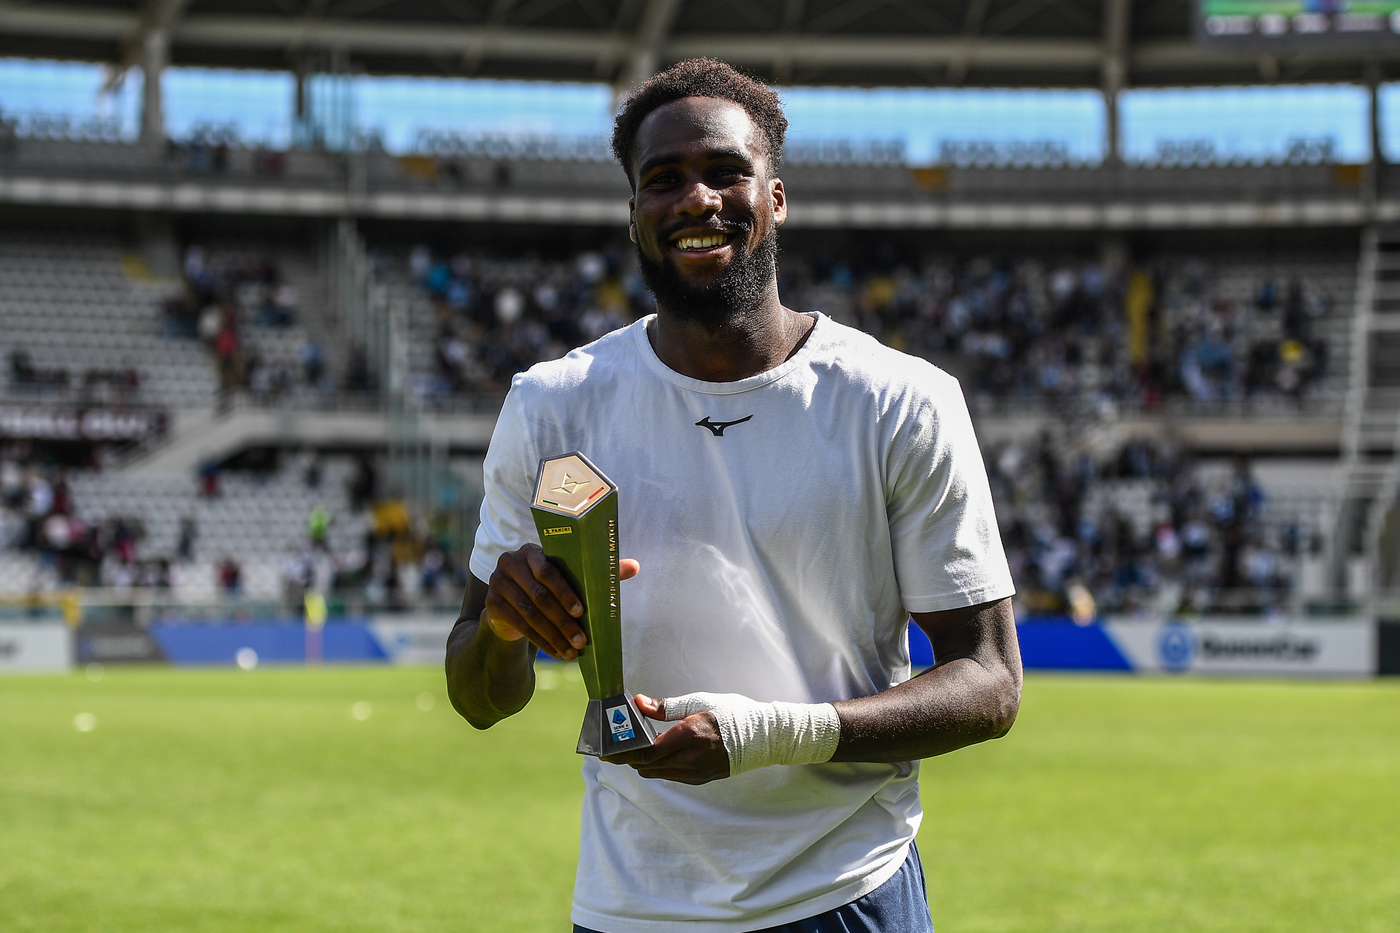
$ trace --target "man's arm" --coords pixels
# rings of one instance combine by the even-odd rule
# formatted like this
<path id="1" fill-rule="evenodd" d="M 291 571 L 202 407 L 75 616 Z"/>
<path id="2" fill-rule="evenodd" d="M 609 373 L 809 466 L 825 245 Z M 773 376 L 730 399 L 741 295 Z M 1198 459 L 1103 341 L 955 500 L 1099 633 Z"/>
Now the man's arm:
<path id="1" fill-rule="evenodd" d="M 906 682 L 873 696 L 834 703 L 841 725 L 840 740 L 832 760 L 892 762 L 927 758 L 1004 735 L 1011 729 L 1018 712 L 1022 688 L 1022 672 L 1011 599 L 943 612 L 916 613 L 911 616 L 930 639 L 937 665 Z"/>
<path id="2" fill-rule="evenodd" d="M 917 613 L 912 617 L 931 640 L 937 665 L 917 677 L 876 695 L 833 703 L 840 721 L 840 737 L 832 761 L 890 762 L 923 759 L 1007 734 L 1015 719 L 1021 697 L 1022 673 L 1010 599 L 945 612 Z M 730 763 L 714 713 L 702 712 L 683 719 L 659 737 L 655 746 L 605 759 L 634 767 L 643 776 L 700 785 L 730 775 Z M 640 709 L 652 718 L 665 719 L 664 701 L 639 696 Z"/>
<path id="3" fill-rule="evenodd" d="M 527 704 L 534 691 L 533 651 L 530 642 L 520 638 L 509 640 L 500 638 L 483 619 L 489 586 L 472 575 L 465 593 L 461 613 L 448 637 L 445 663 L 448 696 L 454 708 L 475 728 L 484 729 L 517 712 Z"/>
<path id="4" fill-rule="evenodd" d="M 539 545 L 529 544 L 501 556 L 488 584 L 471 575 L 461 613 L 448 638 L 445 663 L 448 695 L 455 709 L 472 725 L 482 730 L 519 711 L 527 704 L 534 691 L 533 662 L 536 648 L 557 659 L 574 660 L 588 641 L 578 621 L 584 607 L 556 567 L 545 556 Z M 637 573 L 640 565 L 626 558 L 619 562 L 619 578 L 625 581 Z"/>

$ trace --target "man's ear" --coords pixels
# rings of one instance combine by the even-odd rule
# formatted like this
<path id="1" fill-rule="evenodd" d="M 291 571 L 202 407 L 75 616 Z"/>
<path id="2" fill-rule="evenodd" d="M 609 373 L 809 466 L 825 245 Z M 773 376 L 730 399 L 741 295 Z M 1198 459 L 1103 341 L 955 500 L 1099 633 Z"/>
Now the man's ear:
<path id="1" fill-rule="evenodd" d="M 784 223 L 786 218 L 786 201 L 784 185 L 780 178 L 772 178 L 769 183 L 773 217 L 775 225 L 780 225 Z"/>
<path id="2" fill-rule="evenodd" d="M 634 243 L 638 243 L 637 231 L 635 217 L 635 199 L 629 199 L 629 239 Z"/>

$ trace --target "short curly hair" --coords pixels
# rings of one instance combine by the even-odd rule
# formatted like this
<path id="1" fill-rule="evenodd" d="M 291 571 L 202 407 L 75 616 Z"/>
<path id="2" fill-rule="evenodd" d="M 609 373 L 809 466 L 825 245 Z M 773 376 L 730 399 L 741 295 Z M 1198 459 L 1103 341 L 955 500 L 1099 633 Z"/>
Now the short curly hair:
<path id="1" fill-rule="evenodd" d="M 646 117 L 660 107 L 685 97 L 708 97 L 731 101 L 744 109 L 762 133 L 770 170 L 776 170 L 781 163 L 785 135 L 788 125 L 778 94 L 767 85 L 739 71 L 727 63 L 709 58 L 695 58 L 682 61 L 655 75 L 638 87 L 624 102 L 616 115 L 611 142 L 612 152 L 623 166 L 632 184 L 633 148 L 636 134 Z"/>

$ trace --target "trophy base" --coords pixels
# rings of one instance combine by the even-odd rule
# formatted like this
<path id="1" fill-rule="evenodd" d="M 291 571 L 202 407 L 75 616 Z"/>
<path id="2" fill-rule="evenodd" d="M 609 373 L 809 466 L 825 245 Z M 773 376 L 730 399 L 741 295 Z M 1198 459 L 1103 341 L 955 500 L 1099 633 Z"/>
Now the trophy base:
<path id="1" fill-rule="evenodd" d="M 577 747 L 578 754 L 600 757 L 648 747 L 655 743 L 656 734 L 651 721 L 637 709 L 631 697 L 624 694 L 602 700 L 589 700 Z"/>

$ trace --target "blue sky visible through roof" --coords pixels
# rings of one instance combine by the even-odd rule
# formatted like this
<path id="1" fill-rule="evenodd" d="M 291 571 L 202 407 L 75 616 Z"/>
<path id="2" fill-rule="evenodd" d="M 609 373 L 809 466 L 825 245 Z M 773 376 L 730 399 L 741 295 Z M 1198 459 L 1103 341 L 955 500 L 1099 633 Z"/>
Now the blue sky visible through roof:
<path id="1" fill-rule="evenodd" d="M 1104 116 L 1099 96 L 1092 91 L 920 89 L 783 88 L 792 139 L 903 140 L 911 163 L 929 163 L 950 152 L 949 144 L 1046 143 L 1073 161 L 1097 162 L 1103 152 Z M 1123 153 L 1131 160 L 1154 160 L 1165 143 L 1208 143 L 1218 158 L 1262 160 L 1282 157 L 1296 140 L 1330 140 L 1337 161 L 1358 162 L 1369 158 L 1366 92 L 1351 84 L 1277 87 L 1134 90 L 1123 96 Z M 587 135 L 607 134 L 610 125 L 611 89 L 601 85 L 446 79 L 357 77 L 352 79 L 355 122 L 362 129 L 378 133 L 392 152 L 410 152 L 420 131 Z M 164 79 L 167 132 L 176 139 L 187 137 L 201 125 L 234 126 L 242 139 L 282 147 L 291 139 L 293 80 L 289 73 L 170 68 Z M 96 116 L 119 122 L 129 137 L 139 122 L 142 74 L 133 70 L 114 92 L 101 92 L 106 75 L 100 65 L 0 58 L 0 113 L 64 115 L 76 122 Z M 1391 158 L 1400 157 L 1400 86 L 1389 85 L 1381 94 L 1384 147 Z"/>

